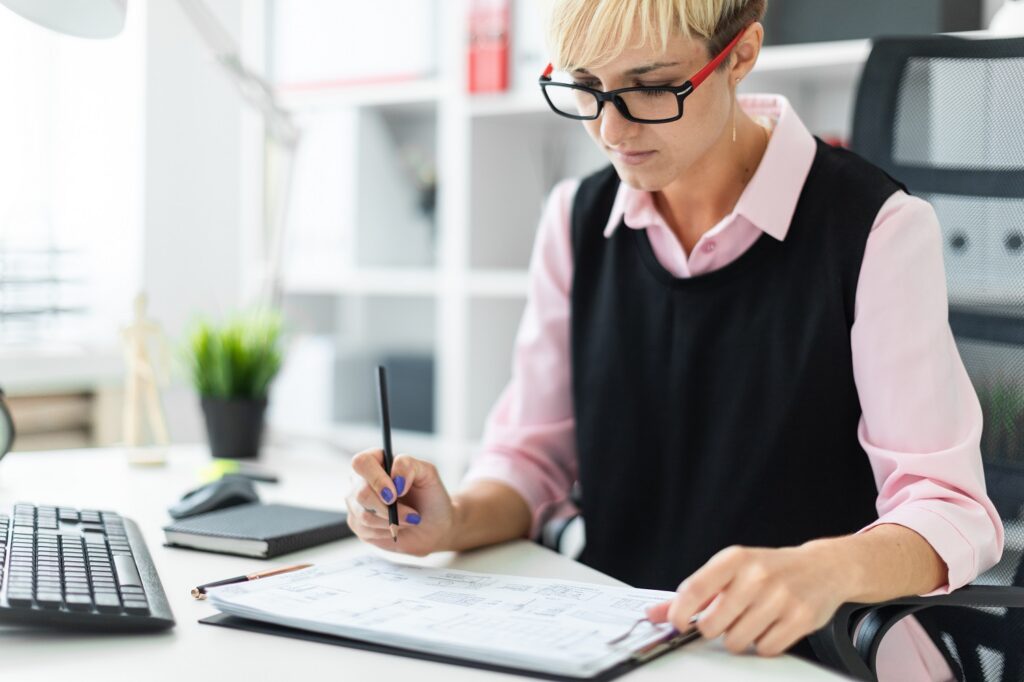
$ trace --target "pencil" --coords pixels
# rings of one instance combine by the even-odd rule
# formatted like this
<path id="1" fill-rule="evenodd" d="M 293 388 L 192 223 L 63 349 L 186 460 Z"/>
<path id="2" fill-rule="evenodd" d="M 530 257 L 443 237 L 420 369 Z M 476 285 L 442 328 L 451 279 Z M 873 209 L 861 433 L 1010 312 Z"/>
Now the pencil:
<path id="1" fill-rule="evenodd" d="M 386 377 L 386 369 L 382 366 L 377 366 L 377 378 L 384 458 L 383 456 L 383 464 L 385 472 L 390 479 L 393 458 Z M 397 507 L 398 503 L 396 490 L 396 498 L 393 504 L 388 505 L 389 530 L 394 542 L 397 542 L 397 532 L 399 521 Z"/>
<path id="2" fill-rule="evenodd" d="M 250 581 L 307 568 L 313 565 L 307 563 L 264 571 L 225 579 L 197 586 L 191 590 L 191 595 L 197 599 L 205 599 L 207 589 L 213 587 Z"/>

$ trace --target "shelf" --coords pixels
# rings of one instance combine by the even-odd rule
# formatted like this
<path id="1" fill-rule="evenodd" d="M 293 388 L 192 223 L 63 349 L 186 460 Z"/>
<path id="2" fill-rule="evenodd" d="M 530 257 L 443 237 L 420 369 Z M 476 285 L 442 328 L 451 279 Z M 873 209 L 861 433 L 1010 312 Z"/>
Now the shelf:
<path id="1" fill-rule="evenodd" d="M 477 270 L 471 272 L 468 279 L 468 290 L 473 297 L 493 298 L 525 298 L 527 294 L 528 282 L 528 272 L 524 270 Z"/>
<path id="2" fill-rule="evenodd" d="M 507 93 L 475 95 L 470 97 L 468 110 L 470 117 L 510 116 L 513 115 L 550 113 L 550 110 L 538 86 L 532 88 L 511 90 Z M 567 123 L 573 123 L 569 119 L 565 119 Z"/>
<path id="3" fill-rule="evenodd" d="M 871 41 L 866 39 L 788 45 L 779 45 L 767 46 L 763 48 L 752 74 L 767 74 L 790 73 L 805 75 L 809 72 L 820 72 L 823 77 L 837 70 L 846 70 L 858 67 L 865 63 L 871 49 Z"/>
<path id="4" fill-rule="evenodd" d="M 297 113 L 305 113 L 342 108 L 365 107 L 378 107 L 404 109 L 429 109 L 435 106 L 441 97 L 442 87 L 440 82 L 436 80 L 415 81 L 331 87 L 281 89 L 278 93 L 282 106 Z"/>
<path id="5" fill-rule="evenodd" d="M 0 352 L 0 375 L 3 379 L 2 389 L 10 395 L 24 395 L 64 391 L 89 390 L 101 385 L 107 385 L 124 381 L 123 357 L 117 348 L 93 348 L 74 346 L 56 347 L 9 347 Z"/>
<path id="6" fill-rule="evenodd" d="M 370 269 L 342 270 L 328 274 L 313 274 L 297 273 L 287 275 L 285 279 L 285 292 L 292 294 L 352 294 L 402 296 L 436 296 L 440 289 L 440 280 L 436 270 L 424 268 L 372 268 Z"/>
<path id="7" fill-rule="evenodd" d="M 434 434 L 392 428 L 392 439 L 395 455 L 404 454 L 433 463 L 438 467 L 447 484 L 459 480 L 469 459 L 479 446 L 477 440 L 458 443 L 444 442 Z M 298 441 L 307 440 L 325 443 L 349 455 L 353 455 L 365 449 L 379 447 L 381 443 L 381 430 L 378 424 L 366 422 L 337 422 L 318 429 L 306 430 L 285 429 L 269 425 L 275 442 L 285 444 L 292 440 Z"/>

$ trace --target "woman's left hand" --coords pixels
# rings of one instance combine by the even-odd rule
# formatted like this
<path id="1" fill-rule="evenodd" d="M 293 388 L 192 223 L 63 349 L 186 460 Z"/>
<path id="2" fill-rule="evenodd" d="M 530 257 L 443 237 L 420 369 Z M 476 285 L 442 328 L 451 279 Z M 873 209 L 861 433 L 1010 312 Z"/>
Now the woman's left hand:
<path id="1" fill-rule="evenodd" d="M 680 584 L 673 599 L 648 608 L 647 617 L 655 622 L 669 621 L 681 632 L 690 630 L 689 619 L 703 610 L 696 626 L 705 638 L 714 638 L 724 634 L 724 645 L 733 653 L 742 653 L 752 644 L 759 655 L 772 656 L 782 653 L 804 636 L 823 627 L 852 592 L 852 584 L 854 568 L 825 543 L 810 543 L 797 547 L 771 549 L 734 546 L 721 551 Z"/>

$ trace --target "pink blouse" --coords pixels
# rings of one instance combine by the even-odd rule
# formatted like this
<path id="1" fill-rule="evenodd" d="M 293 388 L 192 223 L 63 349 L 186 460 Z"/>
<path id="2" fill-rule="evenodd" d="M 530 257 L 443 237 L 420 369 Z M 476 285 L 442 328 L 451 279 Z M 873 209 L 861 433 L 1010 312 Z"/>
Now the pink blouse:
<path id="1" fill-rule="evenodd" d="M 929 542 L 948 567 L 948 584 L 930 594 L 946 593 L 967 583 L 998 561 L 1003 549 L 1003 524 L 986 494 L 980 452 L 982 417 L 980 404 L 956 348 L 949 325 L 940 225 L 930 204 L 899 191 L 882 206 L 868 239 L 858 283 L 851 339 L 854 375 L 862 408 L 857 435 L 869 459 L 878 489 L 878 520 L 860 532 L 881 523 L 894 523 L 913 529 Z M 570 375 L 569 318 L 573 262 L 570 241 L 570 210 L 579 180 L 563 180 L 552 192 L 541 220 L 530 264 L 528 298 L 515 343 L 511 379 L 487 418 L 482 449 L 473 460 L 462 486 L 481 479 L 498 479 L 520 493 L 533 513 L 532 538 L 548 519 L 573 511 L 568 496 L 577 471 Z M 623 219 L 628 229 L 646 229 L 658 262 L 680 279 L 716 270 L 738 258 L 763 232 L 783 242 L 815 153 L 815 141 L 784 96 L 757 95 L 739 98 L 744 110 L 773 129 L 765 155 L 732 212 L 701 237 L 688 255 L 656 208 L 651 194 L 621 183 L 605 233 L 609 237 Z M 906 618 L 889 632 L 878 652 L 878 671 L 880 680 L 937 680 L 953 678 L 947 665 L 915 619 Z"/>

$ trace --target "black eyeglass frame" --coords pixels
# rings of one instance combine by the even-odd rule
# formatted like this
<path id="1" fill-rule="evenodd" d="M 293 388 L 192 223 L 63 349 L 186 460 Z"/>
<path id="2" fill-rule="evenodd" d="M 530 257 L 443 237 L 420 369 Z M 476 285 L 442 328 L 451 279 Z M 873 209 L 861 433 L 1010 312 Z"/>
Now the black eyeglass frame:
<path id="1" fill-rule="evenodd" d="M 683 102 L 695 89 L 689 80 L 679 87 L 661 86 L 656 87 L 636 86 L 607 91 L 600 91 L 584 86 L 572 83 L 560 83 L 547 81 L 541 83 L 542 92 L 550 108 L 558 115 L 575 120 L 595 120 L 600 116 L 605 102 L 611 102 L 623 117 L 632 122 L 648 124 L 666 123 L 678 120 L 683 116 L 684 107 Z M 622 94 L 635 91 L 649 92 L 665 92 L 673 95 L 677 98 L 678 112 L 675 116 L 662 119 L 644 119 L 633 116 L 629 111 L 625 101 L 621 98 Z M 548 93 L 548 87 L 581 90 L 594 96 L 598 102 L 595 114 L 591 115 L 576 115 L 565 112 L 557 108 L 552 101 Z"/>
<path id="2" fill-rule="evenodd" d="M 747 27 L 743 27 L 723 50 L 691 78 L 679 86 L 635 86 L 607 91 L 601 91 L 573 83 L 560 83 L 552 81 L 551 76 L 554 67 L 549 64 L 538 81 L 545 99 L 554 113 L 573 120 L 595 120 L 600 116 L 605 102 L 611 102 L 623 117 L 630 121 L 643 124 L 657 124 L 673 122 L 682 118 L 684 111 L 684 101 L 724 60 L 743 36 Z M 630 113 L 626 104 L 621 95 L 630 92 L 665 92 L 676 97 L 678 108 L 677 116 L 661 119 L 644 119 L 635 117 Z M 548 87 L 572 89 L 586 92 L 596 98 L 597 107 L 594 115 L 569 114 L 557 108 L 548 93 Z"/>

